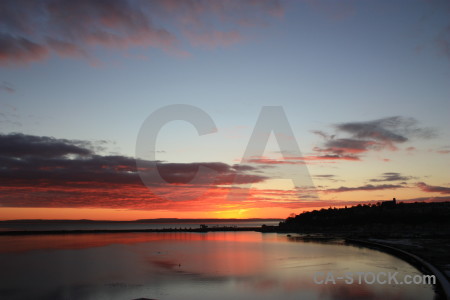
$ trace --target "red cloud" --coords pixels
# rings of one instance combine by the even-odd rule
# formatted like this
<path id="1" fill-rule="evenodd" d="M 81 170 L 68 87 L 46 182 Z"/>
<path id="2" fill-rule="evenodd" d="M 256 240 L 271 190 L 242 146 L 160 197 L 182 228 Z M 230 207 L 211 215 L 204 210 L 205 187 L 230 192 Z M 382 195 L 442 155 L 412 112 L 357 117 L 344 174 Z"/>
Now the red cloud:
<path id="1" fill-rule="evenodd" d="M 450 152 L 450 147 L 448 146 L 444 147 L 440 148 L 442 149 L 436 150 L 437 153 L 444 154 L 449 154 Z"/>
<path id="2" fill-rule="evenodd" d="M 0 207 L 65 207 L 76 208 L 87 207 L 141 209 L 168 209 L 181 211 L 204 210 L 216 210 L 223 205 L 231 205 L 227 197 L 229 190 L 228 185 L 235 185 L 239 196 L 239 185 L 261 182 L 268 178 L 256 167 L 245 165 L 230 165 L 219 162 L 195 163 L 174 163 L 158 162 L 157 167 L 161 176 L 169 183 L 152 183 L 151 177 L 149 187 L 144 186 L 137 171 L 135 159 L 122 156 L 105 156 L 97 155 L 86 147 L 94 146 L 85 142 L 18 134 L 0 135 L 0 179 L 2 183 L 0 187 Z M 292 193 L 269 194 L 274 200 L 267 199 L 265 191 L 253 191 L 247 203 L 245 200 L 247 195 L 244 188 L 240 203 L 231 203 L 232 207 L 260 207 L 260 205 L 277 205 L 282 207 L 288 202 L 295 203 L 296 195 Z M 207 175 L 197 171 L 201 165 L 215 171 L 215 177 L 212 182 Z M 195 184 L 188 183 L 196 176 Z M 256 199 L 265 201 L 255 204 Z M 156 173 L 151 176 L 160 176 Z"/>

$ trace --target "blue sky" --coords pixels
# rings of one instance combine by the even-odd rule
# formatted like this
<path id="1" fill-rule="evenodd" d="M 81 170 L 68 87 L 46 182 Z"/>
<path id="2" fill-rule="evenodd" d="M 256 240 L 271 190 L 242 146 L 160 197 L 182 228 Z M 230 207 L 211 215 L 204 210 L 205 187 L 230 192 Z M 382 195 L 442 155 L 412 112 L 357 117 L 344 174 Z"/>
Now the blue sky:
<path id="1" fill-rule="evenodd" d="M 390 129 L 381 123 L 376 130 L 390 130 L 405 137 L 405 141 L 381 139 L 383 144 L 358 152 L 358 160 L 341 159 L 343 154 L 332 161 L 323 159 L 307 165 L 315 183 L 323 189 L 322 199 L 378 201 L 399 193 L 403 199 L 446 197 L 446 193 L 428 191 L 420 182 L 432 187 L 449 188 L 448 168 L 450 93 L 450 4 L 444 1 L 292 1 L 218 2 L 196 1 L 113 2 L 95 5 L 87 3 L 77 4 L 62 1 L 51 11 L 51 1 L 36 1 L 48 14 L 41 14 L 32 6 L 6 1 L 0 5 L 0 15 L 9 17 L 0 22 L 0 122 L 2 134 L 20 133 L 35 136 L 92 142 L 105 141 L 97 154 L 134 157 L 137 134 L 145 118 L 155 110 L 170 104 L 191 104 L 210 114 L 218 129 L 217 133 L 198 137 L 192 126 L 181 121 L 170 123 L 159 133 L 157 158 L 171 163 L 222 162 L 230 165 L 240 162 L 262 106 L 282 106 L 304 156 L 334 154 L 330 140 L 368 138 L 358 133 L 337 129 L 336 125 L 357 122 L 360 129 L 371 122 L 398 116 L 399 126 Z M 327 192 L 340 187 L 363 187 L 388 172 L 398 173 L 407 179 L 400 190 L 382 187 L 373 190 L 361 189 L 351 195 Z M 277 144 L 272 140 L 266 150 L 267 157 L 279 158 Z M 27 48 L 24 39 L 38 46 Z M 99 33 L 110 34 L 109 39 L 99 37 Z M 67 17 L 57 18 L 55 11 Z M 318 179 L 315 175 L 333 175 Z M 347 154 L 355 149 L 346 148 Z"/>

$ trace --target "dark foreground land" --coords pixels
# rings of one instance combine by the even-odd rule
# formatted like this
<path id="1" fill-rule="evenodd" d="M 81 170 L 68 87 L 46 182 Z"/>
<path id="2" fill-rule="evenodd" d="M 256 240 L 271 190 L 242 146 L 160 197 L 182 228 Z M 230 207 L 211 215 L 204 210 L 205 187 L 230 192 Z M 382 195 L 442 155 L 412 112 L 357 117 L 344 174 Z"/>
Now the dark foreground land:
<path id="1" fill-rule="evenodd" d="M 436 267 L 447 279 L 447 286 L 450 279 L 450 202 L 430 203 L 397 203 L 393 200 L 372 205 L 361 205 L 340 209 L 332 208 L 303 213 L 287 219 L 276 228 L 267 228 L 268 231 L 273 230 L 288 233 L 299 233 L 302 239 L 325 239 L 336 238 L 343 239 L 349 243 L 376 248 L 395 254 L 421 267 L 422 271 L 427 272 L 421 261 L 425 261 Z M 418 256 L 418 260 L 404 253 L 403 251 Z"/>
<path id="2" fill-rule="evenodd" d="M 416 254 L 420 256 L 425 255 L 430 262 L 449 268 L 450 260 L 450 202 L 430 203 L 398 203 L 389 201 L 372 205 L 361 205 L 340 209 L 332 208 L 303 213 L 287 219 L 279 224 L 276 230 L 280 232 L 331 236 L 349 239 L 370 240 L 375 242 L 389 244 Z"/>

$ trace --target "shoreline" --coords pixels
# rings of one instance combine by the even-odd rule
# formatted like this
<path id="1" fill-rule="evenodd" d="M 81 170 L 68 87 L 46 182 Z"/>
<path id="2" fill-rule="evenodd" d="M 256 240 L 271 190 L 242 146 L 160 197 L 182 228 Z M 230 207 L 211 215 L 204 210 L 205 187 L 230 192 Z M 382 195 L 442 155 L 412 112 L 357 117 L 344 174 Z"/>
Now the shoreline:
<path id="1" fill-rule="evenodd" d="M 391 245 L 380 243 L 380 241 L 374 242 L 375 241 L 346 238 L 344 240 L 346 244 L 353 245 L 357 245 L 366 247 L 388 253 L 405 261 L 409 263 L 415 267 L 424 274 L 434 275 L 436 278 L 436 286 L 438 294 L 446 299 L 450 299 L 450 284 L 449 280 L 443 271 L 423 258 L 417 255 Z"/>
<path id="2" fill-rule="evenodd" d="M 286 232 L 281 232 L 291 238 L 311 242 L 329 243 L 335 241 L 343 241 L 344 244 L 373 249 L 392 255 L 410 264 L 419 270 L 423 274 L 430 275 L 434 275 L 436 278 L 435 290 L 438 296 L 438 299 L 450 299 L 450 278 L 445 272 L 446 265 L 439 264 L 430 262 L 431 255 L 424 246 L 418 255 L 417 250 L 413 252 L 400 248 L 406 245 L 398 244 L 392 244 L 397 239 L 383 238 L 374 240 L 365 237 L 357 238 L 348 237 L 350 235 L 323 233 L 304 233 L 294 232 L 290 233 Z M 428 256 L 422 254 L 424 253 L 428 254 Z M 418 239 L 418 241 L 424 241 L 419 239 Z"/>

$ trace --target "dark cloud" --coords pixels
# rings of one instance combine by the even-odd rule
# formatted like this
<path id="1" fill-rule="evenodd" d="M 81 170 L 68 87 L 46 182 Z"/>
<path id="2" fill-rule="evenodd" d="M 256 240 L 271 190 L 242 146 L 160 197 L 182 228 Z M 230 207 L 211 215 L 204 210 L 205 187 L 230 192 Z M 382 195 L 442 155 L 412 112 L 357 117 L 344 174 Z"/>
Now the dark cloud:
<path id="1" fill-rule="evenodd" d="M 252 166 L 248 165 L 243 165 L 235 164 L 231 166 L 233 167 L 232 168 L 237 171 L 257 171 L 258 169 Z"/>
<path id="2" fill-rule="evenodd" d="M 20 134 L 0 135 L 0 206 L 63 207 L 99 206 L 104 207 L 127 207 L 138 208 L 143 204 L 138 202 L 145 194 L 147 200 L 155 200 L 151 205 L 147 203 L 147 208 L 159 202 L 159 198 L 151 194 L 141 181 L 134 158 L 117 155 L 97 155 L 91 149 L 95 143 L 75 140 L 59 139 Z M 202 172 L 197 172 L 200 166 L 214 170 L 216 174 L 212 187 L 219 185 L 244 184 L 264 181 L 267 177 L 250 173 L 256 168 L 214 162 L 192 163 L 177 163 L 157 162 L 158 172 L 152 172 L 153 176 L 160 176 L 167 180 L 168 184 L 155 183 L 155 187 L 161 188 L 167 192 L 174 188 L 170 183 L 177 185 L 186 184 L 188 189 L 205 188 L 211 187 L 211 180 Z M 195 186 L 188 184 L 196 176 Z M 119 199 L 122 203 L 116 203 Z"/>
<path id="3" fill-rule="evenodd" d="M 348 153 L 352 153 L 352 152 L 356 153 L 365 151 L 367 148 L 373 144 L 373 142 L 361 140 L 351 139 L 333 139 L 328 141 L 324 144 L 338 153 L 340 152 L 343 153 L 347 152 Z"/>
<path id="4" fill-rule="evenodd" d="M 390 144 L 391 143 L 400 143 L 408 141 L 409 138 L 414 137 L 430 138 L 436 136 L 433 130 L 426 128 L 420 128 L 418 125 L 418 121 L 413 118 L 407 118 L 399 116 L 393 116 L 395 117 L 390 117 L 367 122 L 359 122 L 343 123 L 335 125 L 338 130 L 349 133 L 354 137 L 360 139 L 367 139 L 374 140 Z"/>
<path id="5" fill-rule="evenodd" d="M 321 156 L 330 156 L 336 159 L 353 160 L 358 160 L 363 153 L 373 150 L 379 151 L 384 149 L 397 150 L 397 144 L 403 143 L 408 141 L 412 138 L 430 138 L 435 136 L 435 132 L 431 129 L 418 127 L 418 122 L 414 119 L 397 116 L 364 122 L 350 122 L 333 125 L 339 133 L 351 136 L 347 138 L 338 138 L 334 135 L 329 135 L 321 131 L 314 131 L 314 133 L 319 135 L 325 139 L 323 146 L 315 147 L 313 150 L 324 154 Z"/>
<path id="6" fill-rule="evenodd" d="M 375 185 L 367 184 L 367 185 L 356 187 L 348 187 L 342 186 L 338 188 L 334 189 L 329 189 L 323 190 L 323 192 L 330 193 L 342 192 L 357 191 L 366 191 L 381 190 L 390 189 L 403 188 L 405 187 L 401 185 L 385 184 L 379 185 Z"/>
<path id="7" fill-rule="evenodd" d="M 7 157 L 15 159 L 20 159 L 27 156 L 40 157 L 59 157 L 69 155 L 78 155 L 82 156 L 91 155 L 91 151 L 83 147 L 86 143 L 83 145 L 78 145 L 83 143 L 79 141 L 71 141 L 63 139 L 57 139 L 50 137 L 41 137 L 22 134 L 18 133 L 6 135 L 0 135 L 0 157 Z"/>
<path id="8" fill-rule="evenodd" d="M 404 142 L 408 140 L 405 136 L 400 135 L 392 130 L 396 127 L 401 119 L 398 117 L 393 117 L 367 122 L 342 123 L 334 126 L 339 130 L 345 132 L 350 133 L 353 137 L 361 139 L 369 139 L 382 141 L 395 142 L 399 143 Z"/>
<path id="9" fill-rule="evenodd" d="M 425 197 L 406 199 L 400 201 L 403 202 L 410 203 L 419 202 L 446 202 L 450 201 L 450 197 L 446 196 L 442 196 L 444 197 Z"/>
<path id="10" fill-rule="evenodd" d="M 330 159 L 355 160 L 359 160 L 358 154 L 367 151 L 368 148 L 374 145 L 374 142 L 361 140 L 343 138 L 341 139 L 330 139 L 325 142 L 323 147 L 316 147 L 313 149 L 317 152 L 324 153 L 324 155 L 319 156 L 319 158 L 326 159 Z"/>
<path id="11" fill-rule="evenodd" d="M 181 41 L 186 40 L 192 45 L 196 45 L 212 47 L 229 45 L 242 40 L 240 29 L 244 26 L 265 24 L 268 18 L 281 15 L 283 10 L 278 0 L 245 1 L 210 1 L 198 0 L 190 1 L 168 0 L 142 1 L 112 0 L 86 1 L 58 0 L 22 1 L 4 0 L 0 2 L 0 64 L 21 64 L 44 59 L 52 53 L 62 56 L 81 57 L 90 58 L 91 48 L 99 46 L 119 49 L 138 48 L 159 48 L 169 52 L 185 54 L 180 45 Z M 224 27 L 228 30 L 218 29 Z M 216 26 L 221 24 L 226 26 Z"/>
<path id="12" fill-rule="evenodd" d="M 336 175 L 328 174 L 321 174 L 319 175 L 314 175 L 314 177 L 319 178 L 328 178 L 326 179 L 330 178 L 334 178 L 335 176 Z"/>
<path id="13" fill-rule="evenodd" d="M 450 187 L 434 186 L 427 185 L 427 184 L 423 182 L 418 182 L 417 185 L 422 191 L 429 192 L 434 192 L 444 194 L 450 194 Z"/>
<path id="14" fill-rule="evenodd" d="M 185 184 L 191 182 L 196 176 L 196 183 L 206 183 L 210 182 L 208 174 L 199 172 L 198 171 L 200 167 L 204 167 L 216 171 L 216 177 L 213 183 L 219 185 L 233 184 L 234 180 L 238 178 L 238 184 L 243 184 L 254 183 L 262 181 L 268 178 L 265 176 L 250 174 L 245 174 L 246 171 L 254 171 L 255 167 L 251 169 L 247 168 L 240 168 L 236 166 L 231 166 L 227 164 L 219 162 L 206 162 L 184 163 L 175 163 L 159 162 L 157 167 L 160 175 L 163 179 L 169 183 Z"/>
<path id="15" fill-rule="evenodd" d="M 413 178 L 414 177 L 408 176 L 404 176 L 399 173 L 393 172 L 386 172 L 381 175 L 381 178 L 377 178 L 369 180 L 372 182 L 376 182 L 393 181 L 407 181 Z"/>

